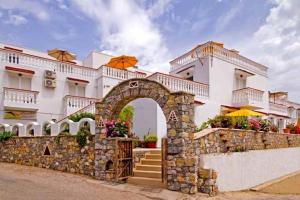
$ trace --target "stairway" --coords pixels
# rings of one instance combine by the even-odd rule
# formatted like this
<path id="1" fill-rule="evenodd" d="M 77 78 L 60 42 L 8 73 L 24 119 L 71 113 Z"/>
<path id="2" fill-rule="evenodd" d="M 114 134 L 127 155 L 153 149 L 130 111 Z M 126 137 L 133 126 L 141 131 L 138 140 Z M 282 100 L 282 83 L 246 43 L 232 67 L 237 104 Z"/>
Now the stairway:
<path id="1" fill-rule="evenodd" d="M 135 176 L 128 178 L 128 183 L 138 185 L 153 187 L 164 187 L 164 185 L 162 182 L 162 175 L 161 171 L 162 167 L 161 150 L 150 150 L 152 151 L 145 153 L 145 158 L 141 159 L 140 163 L 136 164 L 136 165 L 133 171 L 134 175 Z"/>

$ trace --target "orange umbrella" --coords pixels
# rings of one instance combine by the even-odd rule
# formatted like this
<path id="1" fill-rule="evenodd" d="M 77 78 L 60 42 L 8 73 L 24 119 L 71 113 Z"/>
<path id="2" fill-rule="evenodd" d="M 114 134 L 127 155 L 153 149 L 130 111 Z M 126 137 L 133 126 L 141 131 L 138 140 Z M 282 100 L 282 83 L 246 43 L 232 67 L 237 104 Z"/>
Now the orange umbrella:
<path id="1" fill-rule="evenodd" d="M 76 56 L 73 54 L 65 50 L 58 49 L 54 49 L 52 50 L 48 50 L 48 55 L 49 55 L 55 58 L 60 61 L 70 62 L 71 61 L 76 59 Z"/>
<path id="2" fill-rule="evenodd" d="M 112 58 L 106 65 L 106 66 L 119 69 L 126 69 L 132 67 L 133 67 L 137 64 L 138 60 L 133 56 L 129 56 L 123 55 L 121 56 Z"/>

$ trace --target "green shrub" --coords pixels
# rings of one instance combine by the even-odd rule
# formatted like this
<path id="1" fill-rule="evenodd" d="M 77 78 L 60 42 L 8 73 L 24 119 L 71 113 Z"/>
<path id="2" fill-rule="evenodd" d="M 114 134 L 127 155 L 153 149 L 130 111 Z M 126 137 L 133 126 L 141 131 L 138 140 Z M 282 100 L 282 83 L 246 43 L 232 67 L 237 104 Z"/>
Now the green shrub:
<path id="1" fill-rule="evenodd" d="M 91 113 L 85 112 L 77 114 L 76 114 L 69 116 L 69 119 L 75 122 L 77 122 L 81 120 L 83 118 L 88 118 L 95 119 L 95 115 Z"/>
<path id="2" fill-rule="evenodd" d="M 81 127 L 79 131 L 77 132 L 76 139 L 77 142 L 81 149 L 82 148 L 87 144 L 87 141 L 91 135 L 89 127 Z"/>
<path id="3" fill-rule="evenodd" d="M 68 132 L 61 131 L 63 132 L 61 132 L 56 136 L 55 140 L 56 144 L 59 144 L 60 142 L 60 138 L 63 137 L 67 136 L 71 136 L 71 135 L 68 130 Z"/>
<path id="4" fill-rule="evenodd" d="M 0 135 L 0 142 L 6 141 L 15 136 L 15 134 L 10 131 L 3 131 L 5 132 L 1 132 Z"/>
<path id="5" fill-rule="evenodd" d="M 232 123 L 234 128 L 239 129 L 249 129 L 248 118 L 244 116 L 239 116 L 241 117 L 232 117 Z"/>
<path id="6" fill-rule="evenodd" d="M 270 132 L 270 124 L 271 124 L 269 120 L 265 119 L 261 120 L 260 119 L 261 128 L 260 126 L 260 131 L 266 132 Z"/>
<path id="7" fill-rule="evenodd" d="M 232 118 L 227 116 L 219 115 L 212 119 L 210 119 L 206 122 L 213 128 L 231 128 L 232 126 Z"/>
<path id="8" fill-rule="evenodd" d="M 50 124 L 49 124 L 45 126 L 44 129 L 45 135 L 51 135 L 51 128 Z"/>
<path id="9" fill-rule="evenodd" d="M 134 112 L 134 107 L 130 105 L 129 105 L 125 107 L 124 107 L 119 115 L 120 120 L 123 122 L 131 122 L 133 120 Z"/>
<path id="10" fill-rule="evenodd" d="M 153 143 L 157 142 L 158 139 L 156 135 L 150 134 L 144 136 L 144 141 L 147 143 Z"/>
<path id="11" fill-rule="evenodd" d="M 209 123 L 208 122 L 204 122 L 200 125 L 202 126 L 196 128 L 196 132 L 199 132 L 203 130 L 208 128 L 209 127 Z"/>

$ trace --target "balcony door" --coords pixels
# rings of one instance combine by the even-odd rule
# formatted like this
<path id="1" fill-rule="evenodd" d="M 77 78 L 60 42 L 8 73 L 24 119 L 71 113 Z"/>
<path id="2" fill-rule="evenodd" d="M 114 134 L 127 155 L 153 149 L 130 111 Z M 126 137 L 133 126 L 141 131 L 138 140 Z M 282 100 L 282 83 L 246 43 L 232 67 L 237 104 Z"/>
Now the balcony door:
<path id="1" fill-rule="evenodd" d="M 85 97 L 85 87 L 86 86 L 75 83 L 69 83 L 69 95 L 76 96 L 80 96 Z"/>
<path id="2" fill-rule="evenodd" d="M 12 88 L 28 90 L 31 90 L 31 77 L 28 77 L 21 74 L 15 74 L 11 73 L 13 74 L 9 74 L 9 87 Z"/>
<path id="3" fill-rule="evenodd" d="M 235 81 L 235 90 L 246 88 L 246 78 L 243 76 L 237 75 Z"/>

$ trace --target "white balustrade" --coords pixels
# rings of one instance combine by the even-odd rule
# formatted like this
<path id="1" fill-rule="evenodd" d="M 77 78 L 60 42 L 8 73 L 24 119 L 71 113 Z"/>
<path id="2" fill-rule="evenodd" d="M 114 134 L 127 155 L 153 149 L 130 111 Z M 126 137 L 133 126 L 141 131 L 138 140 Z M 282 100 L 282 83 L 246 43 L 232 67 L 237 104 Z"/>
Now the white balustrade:
<path id="1" fill-rule="evenodd" d="M 64 97 L 66 103 L 66 107 L 73 108 L 79 108 L 77 109 L 83 108 L 87 106 L 92 104 L 98 100 L 99 99 L 91 98 L 90 98 L 75 96 L 68 95 Z"/>
<path id="2" fill-rule="evenodd" d="M 153 80 L 159 83 L 160 83 L 172 91 L 182 91 L 194 94 L 197 96 L 204 97 L 208 97 L 209 95 L 209 87 L 208 85 L 192 81 L 169 75 L 160 73 L 154 73 L 148 77 L 148 79 Z"/>
<path id="3" fill-rule="evenodd" d="M 278 112 L 285 115 L 287 114 L 287 106 L 282 104 L 275 103 L 269 102 L 269 109 L 271 113 L 273 111 Z"/>
<path id="4" fill-rule="evenodd" d="M 68 74 L 75 74 L 90 77 L 92 77 L 96 75 L 96 69 L 81 66 L 70 63 L 62 62 L 57 61 L 45 58 L 17 52 L 6 50 L 0 50 L 0 62 L 3 62 L 9 64 L 15 64 L 23 66 L 34 67 L 53 70 L 54 71 L 63 73 Z"/>
<path id="5" fill-rule="evenodd" d="M 263 96 L 264 92 L 253 88 L 251 88 L 247 87 L 249 88 L 245 88 L 233 91 L 233 103 L 237 106 L 255 106 L 262 107 L 263 101 Z"/>
<path id="6" fill-rule="evenodd" d="M 265 66 L 251 60 L 245 57 L 231 51 L 227 49 L 221 47 L 213 43 L 209 42 L 208 43 L 201 45 L 200 45 L 191 51 L 181 56 L 170 62 L 171 66 L 171 71 L 176 70 L 187 64 L 192 62 L 202 57 L 204 57 L 210 55 L 219 58 L 237 65 L 241 66 L 258 73 L 258 74 L 267 75 L 267 69 Z"/>
<path id="7" fill-rule="evenodd" d="M 5 105 L 10 104 L 8 103 L 23 104 L 36 105 L 37 103 L 37 97 L 39 92 L 37 91 L 24 90 L 20 89 L 8 88 L 4 87 L 4 101 Z"/>
<path id="8" fill-rule="evenodd" d="M 105 76 L 118 79 L 125 80 L 133 78 L 145 78 L 146 76 L 146 74 L 145 73 L 137 72 L 133 72 L 131 71 L 118 69 L 105 66 L 101 66 L 100 70 L 101 76 Z"/>

